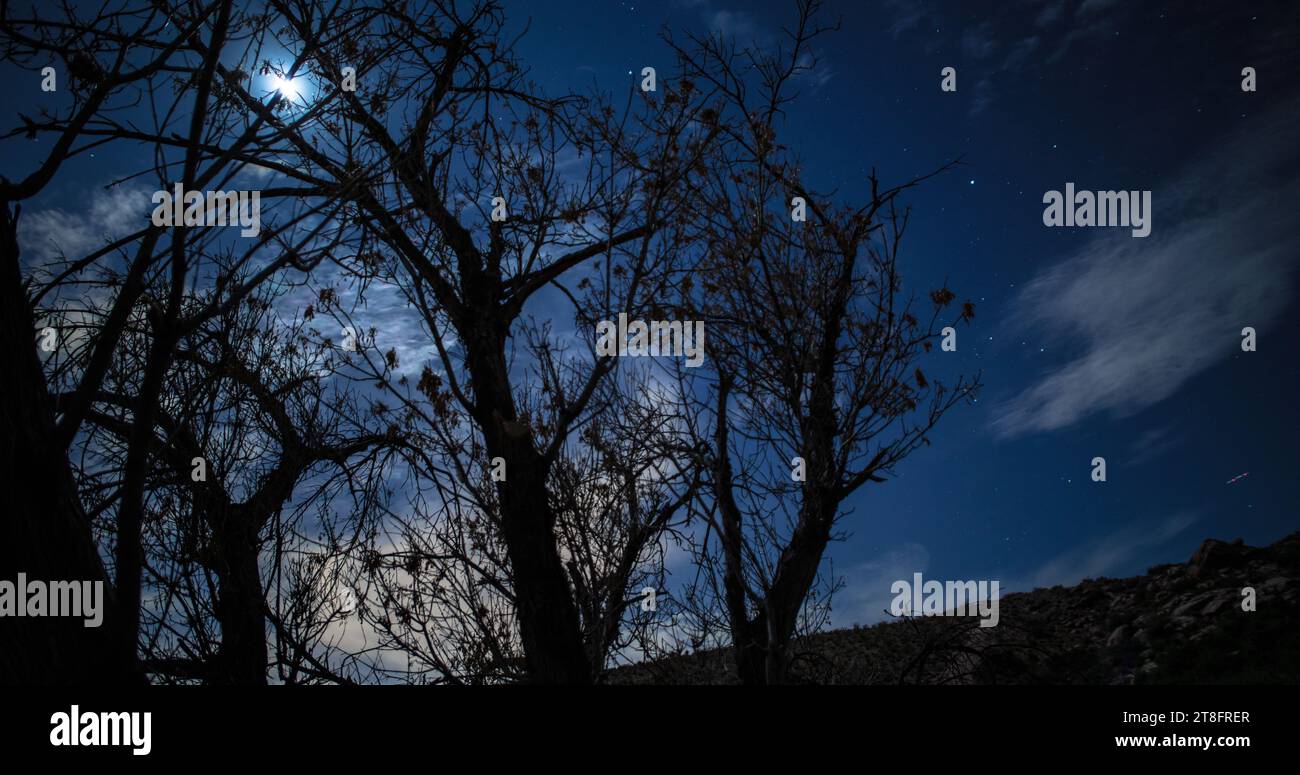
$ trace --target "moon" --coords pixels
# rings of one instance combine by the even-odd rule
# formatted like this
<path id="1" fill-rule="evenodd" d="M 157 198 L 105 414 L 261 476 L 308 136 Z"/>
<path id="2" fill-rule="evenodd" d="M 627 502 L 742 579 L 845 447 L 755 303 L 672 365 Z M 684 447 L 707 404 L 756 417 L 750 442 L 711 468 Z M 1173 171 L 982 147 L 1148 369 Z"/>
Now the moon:
<path id="1" fill-rule="evenodd" d="M 271 85 L 273 89 L 277 91 L 287 100 L 292 100 L 298 97 L 301 92 L 300 86 L 292 79 L 285 78 L 277 75 L 271 77 Z"/>

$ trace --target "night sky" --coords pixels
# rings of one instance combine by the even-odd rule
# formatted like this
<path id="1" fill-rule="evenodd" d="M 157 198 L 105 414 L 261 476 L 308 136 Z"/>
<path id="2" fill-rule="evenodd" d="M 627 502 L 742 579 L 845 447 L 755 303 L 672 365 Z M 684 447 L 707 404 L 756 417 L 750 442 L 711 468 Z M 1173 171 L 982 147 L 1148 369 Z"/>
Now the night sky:
<path id="1" fill-rule="evenodd" d="M 1266 544 L 1298 528 L 1296 472 L 1297 314 L 1297 151 L 1299 6 L 1293 3 L 1184 3 L 1038 0 L 995 3 L 830 2 L 822 19 L 842 25 L 817 40 L 820 64 L 805 77 L 782 140 L 801 155 L 814 187 L 861 202 L 870 170 L 894 184 L 960 157 L 963 165 L 909 193 L 912 221 L 901 259 L 906 289 L 921 294 L 944 283 L 977 306 L 974 322 L 958 331 L 958 351 L 930 361 L 952 373 L 981 371 L 985 387 L 976 405 L 956 408 L 891 480 L 859 490 L 830 556 L 847 586 L 836 598 L 834 622 L 839 625 L 882 619 L 892 581 L 919 572 L 936 579 L 999 579 L 1005 591 L 1141 572 L 1153 564 L 1184 561 L 1207 536 Z M 626 91 L 648 64 L 666 79 L 674 69 L 660 31 L 720 32 L 754 45 L 771 45 L 795 16 L 788 2 L 549 0 L 505 3 L 512 27 L 530 26 L 517 51 L 544 89 Z M 101 154 L 76 160 L 45 193 L 25 205 L 25 256 L 39 261 L 41 234 L 88 235 L 119 211 L 101 187 L 141 161 Z M 1152 235 L 1135 240 L 1126 229 L 1044 227 L 1042 196 L 1069 183 L 1086 190 L 1152 190 Z M 0 79 L 8 120 L 47 99 L 25 75 Z M 28 173 L 27 139 L 0 141 L 7 178 Z M 940 69 L 957 68 L 958 92 L 940 91 Z M 1258 330 L 1258 352 L 1241 352 L 1242 327 Z M 1092 482 L 1090 460 L 1106 457 L 1108 482 Z M 1257 68 L 1258 91 L 1240 90 L 1244 66 Z M 74 226 L 54 229 L 53 213 L 74 214 Z"/>
<path id="2" fill-rule="evenodd" d="M 932 579 L 1001 579 L 1003 591 L 1143 572 L 1153 564 L 1185 561 L 1207 536 L 1265 544 L 1300 528 L 1296 471 L 1297 312 L 1294 306 L 1300 250 L 1294 227 L 1297 203 L 1297 8 L 1294 4 L 1220 3 L 1192 12 L 1188 3 L 1055 2 L 1010 3 L 828 2 L 823 16 L 842 25 L 819 40 L 819 68 L 806 78 L 783 140 L 802 156 L 814 185 L 861 198 L 871 168 L 894 183 L 960 157 L 965 164 L 911 193 L 913 217 L 902 260 L 909 289 L 921 292 L 944 281 L 978 306 L 973 325 L 961 328 L 952 372 L 982 370 L 985 388 L 977 404 L 952 411 L 932 436 L 935 445 L 904 461 L 893 480 L 858 491 L 831 557 L 847 586 L 836 598 L 834 617 L 838 625 L 881 619 L 891 582 L 919 570 Z M 647 64 L 671 71 L 660 30 L 716 31 L 770 46 L 794 17 L 789 2 L 560 2 L 508 4 L 512 18 L 532 24 L 519 52 L 547 88 L 628 88 Z M 1042 225 L 1043 193 L 1070 183 L 1088 190 L 1153 190 L 1152 235 L 1135 240 L 1126 229 L 1051 229 Z M 1260 336 L 1258 351 L 1242 353 L 1240 329 L 1250 324 Z M 940 70 L 957 68 L 958 92 L 940 92 Z M 1241 92 L 1244 66 L 1257 70 L 1258 91 Z M 1107 482 L 1091 481 L 1091 459 L 1107 460 Z"/>

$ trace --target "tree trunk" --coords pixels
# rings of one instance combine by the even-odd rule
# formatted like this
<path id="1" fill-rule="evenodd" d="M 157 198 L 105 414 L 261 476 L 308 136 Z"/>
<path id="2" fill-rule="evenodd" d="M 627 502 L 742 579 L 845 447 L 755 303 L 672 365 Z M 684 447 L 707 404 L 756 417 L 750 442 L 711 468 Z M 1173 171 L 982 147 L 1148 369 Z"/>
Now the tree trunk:
<path id="1" fill-rule="evenodd" d="M 552 527 L 555 519 L 547 503 L 547 493 L 540 473 L 516 462 L 512 468 L 507 456 L 507 479 L 501 488 L 502 522 L 503 536 L 510 559 L 518 619 L 530 677 L 533 682 L 544 684 L 588 684 L 594 680 L 583 646 L 579 618 L 557 549 Z"/>
<path id="2" fill-rule="evenodd" d="M 744 627 L 737 629 L 733 621 L 733 648 L 739 680 L 744 685 L 764 685 L 768 683 L 767 666 L 768 654 L 770 646 L 767 641 L 765 616 L 760 616 L 754 620 L 746 623 Z"/>
<path id="3" fill-rule="evenodd" d="M 505 459 L 506 480 L 498 484 L 502 535 L 509 555 L 518 622 L 530 681 L 542 684 L 590 684 L 595 680 L 586 655 L 578 613 L 559 554 L 553 528 L 556 521 L 545 485 L 549 466 L 534 444 L 531 429 L 517 418 L 504 353 L 505 337 L 500 319 L 490 313 L 475 318 L 480 322 L 466 333 L 467 363 L 475 394 L 476 420 L 484 434 L 488 455 Z"/>
<path id="4" fill-rule="evenodd" d="M 265 599 L 260 578 L 258 537 L 260 523 L 237 510 L 225 513 L 213 521 L 219 589 L 216 613 L 221 629 L 221 643 L 214 670 L 209 679 L 211 683 L 239 685 L 266 685 L 267 660 Z"/>
<path id="5" fill-rule="evenodd" d="M 9 360 L 0 372 L 0 467 L 12 483 L 0 514 L 0 580 L 16 582 L 18 573 L 25 573 L 29 581 L 90 581 L 103 583 L 102 626 L 89 629 L 81 617 L 0 617 L 0 684 L 129 683 L 143 680 L 130 664 L 122 662 L 111 647 L 115 632 L 114 597 L 80 502 L 64 450 L 55 441 L 53 408 L 36 348 L 34 321 L 21 283 L 15 222 L 7 205 L 0 209 L 0 347 Z"/>
<path id="6" fill-rule="evenodd" d="M 789 543 L 781 555 L 764 603 L 768 621 L 768 650 L 766 667 L 767 683 L 772 684 L 787 682 L 792 655 L 790 646 L 795 633 L 799 613 L 816 577 L 825 549 L 829 542 L 831 525 L 839 502 L 811 481 L 806 489 L 800 518 Z"/>

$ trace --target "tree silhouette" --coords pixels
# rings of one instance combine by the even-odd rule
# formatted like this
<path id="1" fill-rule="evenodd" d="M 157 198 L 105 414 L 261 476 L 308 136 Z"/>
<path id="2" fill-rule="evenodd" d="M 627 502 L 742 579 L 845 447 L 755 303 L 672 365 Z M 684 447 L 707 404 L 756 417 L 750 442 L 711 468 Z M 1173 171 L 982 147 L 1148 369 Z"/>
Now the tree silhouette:
<path id="1" fill-rule="evenodd" d="M 899 196 L 924 178 L 883 189 L 872 174 L 870 196 L 862 205 L 841 204 L 806 185 L 796 156 L 780 144 L 781 128 L 799 76 L 815 66 L 810 43 L 826 29 L 816 24 L 817 3 L 802 2 L 787 44 L 775 49 L 739 48 L 718 36 L 673 44 L 692 78 L 719 93 L 722 137 L 710 159 L 696 238 L 709 245 L 684 302 L 708 323 L 713 370 L 682 373 L 685 410 L 697 417 L 690 426 L 703 453 L 697 463 L 709 472 L 708 495 L 698 508 L 709 527 L 697 548 L 699 563 L 713 571 L 692 597 L 702 621 L 708 622 L 711 602 L 722 606 L 741 681 L 748 683 L 782 683 L 789 678 L 792 642 L 803 617 L 816 617 L 816 605 L 809 599 L 846 499 L 868 482 L 879 482 L 919 445 L 945 412 L 974 393 L 979 383 L 959 377 L 953 386 L 925 375 L 918 364 L 937 338 L 944 313 L 954 322 L 968 318 L 971 308 L 949 313 L 955 294 L 942 287 L 920 305 L 903 295 L 898 255 L 908 217 L 897 205 Z"/>
<path id="2" fill-rule="evenodd" d="M 45 578 L 112 579 L 113 609 L 102 632 L 67 635 L 60 626 L 29 622 L 3 636 L 3 680 L 140 680 L 218 683 L 400 681 L 420 683 L 594 683 L 613 665 L 683 648 L 643 598 L 645 587 L 694 627 L 691 648 L 711 643 L 719 621 L 746 683 L 788 680 L 795 632 L 815 619 L 822 557 L 848 495 L 891 471 L 977 382 L 946 382 L 920 369 L 942 316 L 970 317 L 945 287 L 919 304 L 903 297 L 897 257 L 907 218 L 898 197 L 918 181 L 873 190 L 866 204 L 846 205 L 805 185 L 796 157 L 778 143 L 790 90 L 811 66 L 817 4 L 803 1 L 788 47 L 739 49 L 717 37 L 670 44 L 678 57 L 654 91 L 549 95 L 530 80 L 497 2 L 270 2 L 251 10 L 220 0 L 204 3 L 159 2 L 0 20 L 5 56 L 34 72 L 52 62 L 67 79 L 61 110 L 25 117 L 9 136 L 49 137 L 53 149 L 18 181 L 0 180 L 4 343 L 23 355 L 5 379 L 5 463 L 31 483 L 6 521 L 5 564 Z M 19 264 L 17 204 L 37 196 L 76 157 L 105 147 L 149 160 L 108 185 L 142 201 L 138 223 L 83 254 Z M 630 362 L 597 348 L 597 324 L 619 319 L 704 321 L 708 331 L 707 367 L 695 369 L 661 358 Z M 194 224 L 153 224 L 143 200 L 179 185 L 183 191 L 256 190 L 263 204 L 258 235 Z M 673 542 L 691 546 L 697 576 L 678 596 L 664 558 Z M 61 333 L 55 352 L 38 358 L 31 335 L 45 325 Z M 788 217 L 794 195 L 807 205 L 806 223 Z M 802 457 L 807 481 L 790 481 L 791 458 Z"/>

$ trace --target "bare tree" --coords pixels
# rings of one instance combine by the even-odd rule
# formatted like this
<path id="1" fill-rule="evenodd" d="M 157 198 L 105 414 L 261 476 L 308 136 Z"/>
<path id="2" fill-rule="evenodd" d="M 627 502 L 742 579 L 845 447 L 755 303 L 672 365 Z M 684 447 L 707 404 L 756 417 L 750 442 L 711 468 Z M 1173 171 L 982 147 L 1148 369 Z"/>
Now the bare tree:
<path id="1" fill-rule="evenodd" d="M 898 255 L 908 215 L 897 207 L 898 196 L 920 180 L 884 189 L 872 174 L 868 201 L 859 205 L 835 204 L 835 195 L 817 192 L 804 183 L 796 156 L 778 142 L 784 115 L 800 76 L 816 65 L 810 42 L 825 29 L 815 23 L 816 2 L 803 2 L 787 43 L 774 49 L 738 48 L 717 36 L 673 46 L 690 65 L 690 75 L 720 94 L 723 138 L 713 149 L 697 237 L 710 246 L 686 301 L 708 324 L 712 368 L 704 375 L 684 375 L 682 395 L 691 408 L 693 433 L 709 451 L 699 461 L 709 472 L 709 495 L 699 506 L 708 524 L 698 545 L 699 563 L 712 571 L 692 594 L 706 626 L 710 600 L 723 608 L 740 679 L 746 683 L 782 683 L 790 677 L 793 638 L 801 626 L 820 622 L 809 594 L 817 587 L 823 557 L 847 498 L 869 482 L 878 483 L 920 445 L 946 411 L 972 394 L 978 383 L 960 378 L 951 386 L 921 371 L 921 359 L 931 348 L 955 295 L 945 287 L 931 292 L 923 305 L 903 294 Z M 974 314 L 969 302 L 950 316 L 954 322 Z"/>
<path id="2" fill-rule="evenodd" d="M 86 149 L 74 146 L 92 119 L 118 100 L 131 100 L 130 92 L 164 69 L 196 26 L 178 27 L 169 35 L 163 30 L 169 21 L 154 13 L 119 15 L 103 9 L 93 20 L 69 19 L 67 24 L 14 18 L 7 3 L 0 10 L 0 42 L 6 59 L 33 71 L 48 63 L 61 64 L 72 99 L 64 112 L 49 111 L 39 122 L 23 115 L 21 132 L 32 138 L 41 132 L 52 134 L 52 150 L 32 170 L 15 181 L 0 177 L 0 258 L 3 262 L 4 321 L 0 335 L 16 363 L 5 371 L 5 440 L 3 464 L 24 486 L 7 508 L 2 567 L 28 571 L 35 577 L 106 581 L 104 567 L 90 538 L 90 527 L 76 495 L 67 457 L 67 445 L 80 419 L 52 400 L 35 351 L 33 306 L 22 281 L 17 236 L 20 208 L 13 205 L 40 194 L 67 160 Z M 104 627 L 92 630 L 44 620 L 4 620 L 2 680 L 34 680 L 46 683 L 133 680 L 133 656 L 109 647 L 133 637 L 133 628 L 110 587 Z M 142 268 L 132 276 L 138 282 Z"/>
<path id="3" fill-rule="evenodd" d="M 382 649 L 401 658 L 385 660 L 387 674 L 403 681 L 446 683 L 488 683 L 531 680 L 516 615 L 517 586 L 499 525 L 504 517 L 494 470 L 508 475 L 508 469 L 491 463 L 471 424 L 463 418 L 453 422 L 403 421 L 416 430 L 403 438 L 416 481 L 405 509 L 395 510 L 360 561 L 369 585 L 362 604 L 363 618 L 383 637 Z M 593 400 L 603 407 L 556 460 L 551 470 L 546 504 L 556 513 L 556 540 L 579 619 L 589 681 L 598 677 L 613 664 L 635 658 L 654 620 L 654 605 L 666 591 L 664 556 L 670 534 L 680 529 L 686 516 L 686 504 L 699 485 L 699 475 L 675 435 L 662 432 L 673 420 L 650 393 L 645 370 L 625 369 L 601 385 Z M 410 413 L 446 411 L 451 397 L 439 393 L 438 378 L 426 369 L 416 392 L 424 395 L 403 397 Z M 544 416 L 536 405 L 527 407 L 530 416 Z"/>
<path id="4" fill-rule="evenodd" d="M 383 467 L 382 453 L 397 436 L 397 429 L 366 422 L 349 390 L 332 378 L 334 354 L 305 333 L 306 320 L 281 321 L 272 309 L 283 292 L 265 284 L 241 304 L 214 317 L 178 343 L 175 360 L 160 392 L 145 488 L 149 519 L 145 526 L 145 587 L 153 591 L 152 603 L 144 606 L 144 668 L 154 676 L 220 683 L 265 683 L 268 669 L 267 628 L 270 614 L 279 641 L 328 623 L 332 610 L 315 619 L 303 619 L 301 597 L 313 597 L 309 589 L 290 590 L 292 619 L 274 613 L 261 568 L 277 579 L 305 539 L 342 553 L 337 536 L 357 532 L 382 498 L 377 486 Z M 140 364 L 147 358 L 147 334 L 127 335 L 88 416 L 91 431 L 78 440 L 78 477 L 97 516 L 107 525 L 116 524 Z M 295 526 L 304 519 L 317 520 L 316 508 L 343 513 L 351 528 L 320 524 L 300 534 Z M 323 658 L 304 637 L 284 653 L 318 661 Z M 185 298 L 186 308 L 202 309 L 211 292 Z M 296 671 L 332 677 L 320 662 Z M 323 553 L 308 554 L 318 565 Z"/>
<path id="5" fill-rule="evenodd" d="M 6 13 L 2 28 L 7 54 L 31 68 L 62 59 L 73 106 L 66 114 L 48 112 L 37 119 L 24 117 L 20 132 L 32 137 L 47 133 L 55 138 L 54 149 L 41 164 L 21 181 L 0 186 L 0 197 L 9 203 L 35 196 L 65 161 L 110 143 L 146 144 L 153 152 L 153 166 L 115 181 L 114 185 L 152 174 L 165 192 L 175 184 L 188 192 L 227 184 L 254 163 L 276 167 L 267 151 L 279 135 L 264 118 L 250 117 L 217 77 L 222 52 L 237 46 L 240 65 L 258 60 L 262 15 L 237 12 L 231 2 L 163 4 L 104 10 L 84 18 L 76 8 L 65 7 L 48 17 L 16 18 Z M 84 349 L 69 360 L 77 366 L 54 375 L 57 422 L 47 442 L 63 455 L 83 431 L 134 314 L 144 305 L 148 339 L 129 415 L 131 424 L 114 527 L 115 663 L 134 671 L 137 653 L 143 577 L 146 480 L 161 394 L 180 341 L 218 314 L 238 306 L 260 284 L 289 266 L 304 272 L 336 245 L 323 233 L 327 218 L 294 231 L 310 215 L 327 215 L 334 203 L 317 199 L 318 211 L 299 209 L 251 242 L 238 247 L 215 232 L 179 223 L 173 226 L 143 225 L 131 233 L 87 254 L 32 273 L 38 288 L 28 305 L 65 301 L 83 287 L 99 287 L 111 300 L 83 330 L 94 333 L 76 345 Z M 289 186 L 261 190 L 262 199 L 296 205 L 305 201 L 305 190 Z M 205 306 L 185 308 L 186 286 L 203 280 L 216 288 Z M 119 122 L 118 112 L 147 103 L 153 126 Z M 264 107 L 272 114 L 284 108 L 283 94 L 267 97 Z"/>
<path id="6" fill-rule="evenodd" d="M 24 118 L 9 135 L 50 136 L 55 149 L 19 182 L 1 181 L 6 341 L 29 356 L 3 377 L 19 400 L 5 407 L 14 471 L 53 465 L 11 522 L 15 546 L 41 559 L 32 571 L 83 578 L 114 578 L 110 657 L 90 663 L 105 675 L 236 683 L 350 681 L 593 683 L 613 664 L 679 648 L 640 604 L 646 586 L 698 616 L 690 646 L 710 642 L 715 616 L 735 647 L 744 681 L 785 681 L 800 616 L 815 615 L 818 571 L 845 499 L 868 481 L 880 481 L 975 384 L 945 385 L 918 367 L 955 295 L 939 288 L 926 315 L 902 297 L 896 254 L 907 223 L 895 202 L 910 185 L 872 190 L 867 204 L 847 207 L 805 186 L 794 156 L 776 142 L 788 89 L 813 65 L 814 3 L 805 3 L 786 51 L 737 50 L 719 39 L 695 40 L 654 92 L 549 96 L 527 78 L 498 3 L 271 1 L 251 11 L 221 0 L 128 5 L 87 16 L 70 7 L 41 18 L 0 17 L 5 54 L 32 69 L 57 61 L 71 77 L 71 109 Z M 123 143 L 148 149 L 152 162 L 109 183 L 203 190 L 260 180 L 264 231 L 251 242 L 195 225 L 132 224 L 128 233 L 86 253 L 31 267 L 24 288 L 11 207 L 38 194 L 69 158 Z M 673 374 L 652 361 L 637 369 L 596 347 L 596 326 L 624 314 L 635 320 L 698 316 L 709 328 L 711 368 Z M 701 575 L 678 601 L 669 588 L 665 552 L 672 541 L 695 541 Z M 52 321 L 66 336 L 43 364 L 31 347 L 34 326 Z M 46 674 L 88 679 L 68 650 L 41 665 Z M 784 211 L 791 195 L 806 201 L 808 222 L 792 223 Z M 50 635 L 33 630 L 15 637 L 25 655 Z M 808 481 L 789 482 L 790 458 L 801 457 Z M 342 590 L 357 595 L 355 612 L 335 605 Z M 206 482 L 189 475 L 194 458 L 210 466 Z M 338 634 L 360 627 L 361 646 Z M 332 341 L 341 327 L 356 347 Z"/>
<path id="7" fill-rule="evenodd" d="M 432 419 L 471 431 L 482 461 L 502 460 L 508 479 L 496 483 L 494 536 L 504 548 L 528 676 L 533 681 L 579 683 L 594 679 L 584 629 L 559 545 L 552 473 L 573 433 L 594 417 L 593 397 L 617 363 L 589 353 L 552 360 L 555 342 L 527 342 L 529 364 L 510 363 L 531 302 L 544 291 L 582 311 L 581 321 L 639 312 L 675 277 L 671 266 L 681 259 L 680 218 L 686 207 L 689 178 L 710 138 L 695 100 L 640 101 L 619 112 L 602 99 L 545 98 L 526 78 L 503 36 L 503 14 L 493 1 L 462 8 L 435 2 L 402 11 L 388 4 L 354 6 L 345 11 L 308 4 L 271 3 L 289 32 L 286 47 L 304 52 L 322 108 L 317 122 L 286 126 L 288 147 L 276 151 L 301 175 L 355 209 L 347 223 L 376 244 L 381 278 L 402 288 L 437 352 L 442 410 L 456 414 Z M 354 62 L 365 89 L 350 91 L 338 88 L 343 66 Z M 273 122 L 270 112 L 228 78 L 249 109 Z M 444 470 L 466 479 L 468 468 L 443 462 L 425 468 L 425 475 Z"/>

